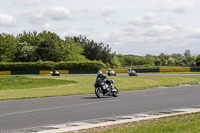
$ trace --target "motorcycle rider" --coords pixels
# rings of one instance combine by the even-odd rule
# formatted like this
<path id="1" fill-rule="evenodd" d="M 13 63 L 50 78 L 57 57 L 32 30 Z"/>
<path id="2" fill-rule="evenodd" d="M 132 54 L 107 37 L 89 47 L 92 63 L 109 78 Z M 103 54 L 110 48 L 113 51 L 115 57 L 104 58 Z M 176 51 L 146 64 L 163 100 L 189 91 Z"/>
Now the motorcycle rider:
<path id="1" fill-rule="evenodd" d="M 111 75 L 111 69 L 108 69 L 108 75 Z"/>
<path id="2" fill-rule="evenodd" d="M 94 84 L 95 89 L 95 93 L 98 98 L 102 98 L 104 96 L 110 96 L 117 97 L 118 95 L 118 90 L 115 86 L 111 85 L 116 81 L 113 80 L 109 81 L 107 77 L 103 75 L 102 71 L 98 71 L 97 74 L 96 80 Z"/>
<path id="3" fill-rule="evenodd" d="M 110 84 L 110 82 L 107 77 L 103 75 L 102 71 L 98 71 L 97 74 L 96 80 L 95 83 L 96 85 L 99 84 L 100 81 L 105 80 L 106 83 L 109 84 Z"/>
<path id="4" fill-rule="evenodd" d="M 131 68 L 130 67 L 128 71 L 127 71 L 130 77 L 131 76 L 137 76 L 136 72 Z"/>
<path id="5" fill-rule="evenodd" d="M 134 72 L 135 74 L 135 71 L 131 68 L 129 68 L 128 72 Z"/>
<path id="6" fill-rule="evenodd" d="M 54 68 L 52 72 L 50 72 L 52 76 L 60 76 L 59 72 L 57 72 Z"/>
<path id="7" fill-rule="evenodd" d="M 56 75 L 56 72 L 54 68 L 53 71 L 53 75 Z"/>

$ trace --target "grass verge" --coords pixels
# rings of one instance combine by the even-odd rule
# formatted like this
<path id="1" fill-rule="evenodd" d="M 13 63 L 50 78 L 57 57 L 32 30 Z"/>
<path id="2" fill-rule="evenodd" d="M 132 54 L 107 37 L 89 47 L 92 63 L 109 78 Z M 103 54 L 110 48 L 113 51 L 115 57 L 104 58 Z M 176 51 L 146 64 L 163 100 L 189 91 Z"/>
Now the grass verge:
<path id="1" fill-rule="evenodd" d="M 6 90 L 23 89 L 27 89 L 36 88 L 52 86 L 63 85 L 69 84 L 76 83 L 75 81 L 69 81 L 63 80 L 51 79 L 39 78 L 41 79 L 35 78 L 31 78 L 23 76 L 0 76 L 0 90 Z"/>
<path id="2" fill-rule="evenodd" d="M 0 76 L 0 100 L 20 99 L 29 98 L 43 97 L 64 96 L 70 95 L 89 94 L 94 94 L 94 89 L 93 85 L 96 78 L 97 77 L 91 76 L 69 76 L 65 75 L 57 77 L 53 77 L 48 75 L 37 75 L 21 76 L 17 76 L 9 75 L 7 76 Z M 130 77 L 126 76 L 128 77 L 107 77 L 111 80 L 112 79 L 116 81 L 114 85 L 121 91 L 141 90 L 159 86 L 164 86 L 182 84 L 190 84 L 197 83 L 200 81 L 200 77 L 144 77 Z"/>
<path id="3" fill-rule="evenodd" d="M 194 113 L 192 114 L 179 115 L 175 116 L 167 117 L 156 119 L 147 120 L 134 122 L 126 123 L 115 125 L 104 127 L 100 127 L 87 130 L 83 130 L 79 132 L 83 133 L 89 132 L 96 133 L 98 132 L 103 133 L 196 133 L 200 132 L 200 125 L 199 127 L 200 121 L 200 113 Z"/>

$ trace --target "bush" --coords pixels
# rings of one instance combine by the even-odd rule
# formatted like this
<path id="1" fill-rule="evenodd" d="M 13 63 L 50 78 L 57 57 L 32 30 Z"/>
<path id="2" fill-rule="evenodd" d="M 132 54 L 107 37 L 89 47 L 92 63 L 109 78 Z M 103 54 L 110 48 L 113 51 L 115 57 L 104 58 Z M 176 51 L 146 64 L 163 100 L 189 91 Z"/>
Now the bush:
<path id="1" fill-rule="evenodd" d="M 89 70 L 100 69 L 105 68 L 105 64 L 101 62 L 97 61 L 88 61 L 84 62 L 78 61 L 69 61 L 67 62 L 63 62 L 55 63 L 54 65 L 54 69 L 59 70 Z"/>
<path id="2" fill-rule="evenodd" d="M 7 63 L 0 63 L 0 71 L 26 71 L 43 70 L 50 70 L 54 69 L 59 70 L 92 70 L 105 68 L 106 65 L 104 63 L 97 61 L 88 61 L 84 62 L 80 61 L 76 61 L 60 62 L 55 62 L 57 63 L 46 61 L 48 62 L 44 62 L 40 61 L 38 62 L 19 62 L 15 63 L 11 62 Z"/>

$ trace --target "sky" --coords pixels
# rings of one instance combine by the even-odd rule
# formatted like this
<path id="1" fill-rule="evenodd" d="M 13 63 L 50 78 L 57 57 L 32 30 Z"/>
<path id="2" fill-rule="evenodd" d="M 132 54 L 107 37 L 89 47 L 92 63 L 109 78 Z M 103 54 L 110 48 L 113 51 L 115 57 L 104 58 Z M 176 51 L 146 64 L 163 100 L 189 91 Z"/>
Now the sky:
<path id="1" fill-rule="evenodd" d="M 192 55 L 196 55 L 200 54 L 200 0 L 0 0 L 0 33 L 6 33 L 16 35 L 25 31 L 27 32 L 32 31 L 42 32 L 44 30 L 54 32 L 63 39 L 67 36 L 86 36 L 87 38 L 96 42 L 103 42 L 104 44 L 108 44 L 112 51 L 123 55 L 128 54 L 144 56 L 147 54 L 158 55 L 161 53 L 168 54 L 178 53 L 183 54 L 187 48 L 189 49 Z"/>

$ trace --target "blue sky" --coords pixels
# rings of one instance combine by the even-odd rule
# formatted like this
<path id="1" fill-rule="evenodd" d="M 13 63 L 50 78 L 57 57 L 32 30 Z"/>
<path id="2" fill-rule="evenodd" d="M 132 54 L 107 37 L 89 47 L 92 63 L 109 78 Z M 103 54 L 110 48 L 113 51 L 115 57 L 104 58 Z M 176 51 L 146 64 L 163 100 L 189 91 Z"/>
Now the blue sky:
<path id="1" fill-rule="evenodd" d="M 157 55 L 161 53 L 169 54 L 176 53 L 184 53 L 186 49 L 189 49 L 193 55 L 200 54 L 200 11 L 200 1 L 196 0 L 116 0 L 9 0 L 3 1 L 0 1 L 0 33 L 7 33 L 15 35 L 24 31 L 31 31 L 35 30 L 39 32 L 43 30 L 48 30 L 57 33 L 62 39 L 66 36 L 77 36 L 81 35 L 94 40 L 97 42 L 103 42 L 112 48 L 112 52 L 116 52 L 118 54 L 125 54 L 144 55 L 148 54 Z"/>

